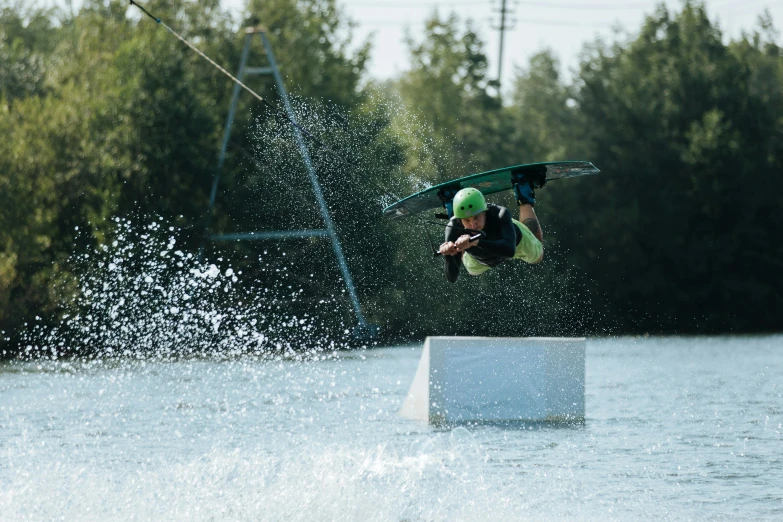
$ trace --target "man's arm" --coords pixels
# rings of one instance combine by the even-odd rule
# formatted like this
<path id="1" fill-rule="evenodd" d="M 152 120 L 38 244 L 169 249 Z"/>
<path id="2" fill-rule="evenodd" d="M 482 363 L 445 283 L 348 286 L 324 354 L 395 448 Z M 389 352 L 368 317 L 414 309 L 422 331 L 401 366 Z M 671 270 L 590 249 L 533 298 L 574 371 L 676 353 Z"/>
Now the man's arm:
<path id="1" fill-rule="evenodd" d="M 452 283 L 456 282 L 459 276 L 459 271 L 462 255 L 462 251 L 455 245 L 455 241 L 457 241 L 464 229 L 461 228 L 461 223 L 453 218 L 446 227 L 444 236 L 445 242 L 440 246 L 439 251 L 444 256 L 444 273 L 447 281 Z"/>
<path id="2" fill-rule="evenodd" d="M 451 256 L 446 255 L 444 258 L 445 262 L 444 267 L 444 273 L 447 281 L 451 283 L 456 282 L 459 276 L 459 270 L 461 262 L 461 252 L 460 254 Z"/>

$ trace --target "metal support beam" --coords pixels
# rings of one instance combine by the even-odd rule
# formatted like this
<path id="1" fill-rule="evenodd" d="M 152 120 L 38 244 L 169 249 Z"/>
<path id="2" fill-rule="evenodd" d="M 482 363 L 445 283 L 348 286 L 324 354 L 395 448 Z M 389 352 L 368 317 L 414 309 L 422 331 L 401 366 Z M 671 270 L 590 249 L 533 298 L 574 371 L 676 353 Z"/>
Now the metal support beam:
<path id="1" fill-rule="evenodd" d="M 211 215 L 215 204 L 218 186 L 221 173 L 224 163 L 232 126 L 236 111 L 240 89 L 239 83 L 234 83 L 231 102 L 224 129 L 224 133 L 219 157 L 215 175 L 210 194 L 209 212 L 207 216 L 206 229 L 208 230 L 211 223 Z M 245 71 L 245 67 L 249 51 L 252 34 L 247 34 L 241 58 L 240 66 L 236 77 L 243 82 Z"/>
<path id="2" fill-rule="evenodd" d="M 273 74 L 273 71 L 271 67 L 250 67 L 246 69 L 247 74 Z"/>
<path id="3" fill-rule="evenodd" d="M 293 130 L 321 211 L 336 257 L 354 307 L 354 311 L 360 326 L 364 328 L 366 324 L 350 272 L 347 265 L 342 249 L 313 165 L 303 137 L 298 127 L 294 125 Z M 283 100 L 287 114 L 292 122 L 296 123 L 296 117 L 289 100 L 287 92 L 281 78 L 271 46 L 264 32 L 259 32 L 270 63 L 278 90 Z"/>

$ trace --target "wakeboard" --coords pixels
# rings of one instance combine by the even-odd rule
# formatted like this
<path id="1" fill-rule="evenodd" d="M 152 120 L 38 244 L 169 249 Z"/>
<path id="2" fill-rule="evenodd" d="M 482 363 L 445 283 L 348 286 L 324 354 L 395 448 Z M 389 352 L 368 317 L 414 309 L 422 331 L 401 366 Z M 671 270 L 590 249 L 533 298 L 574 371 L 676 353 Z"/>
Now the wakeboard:
<path id="1" fill-rule="evenodd" d="M 443 206 L 450 203 L 456 193 L 463 188 L 472 187 L 477 189 L 486 195 L 512 189 L 512 173 L 519 172 L 538 176 L 545 175 L 547 181 L 591 174 L 596 174 L 600 172 L 592 163 L 585 161 L 560 161 L 512 166 L 471 175 L 430 187 L 405 198 L 383 209 L 383 214 L 392 219 L 397 219 L 420 213 L 427 210 Z"/>

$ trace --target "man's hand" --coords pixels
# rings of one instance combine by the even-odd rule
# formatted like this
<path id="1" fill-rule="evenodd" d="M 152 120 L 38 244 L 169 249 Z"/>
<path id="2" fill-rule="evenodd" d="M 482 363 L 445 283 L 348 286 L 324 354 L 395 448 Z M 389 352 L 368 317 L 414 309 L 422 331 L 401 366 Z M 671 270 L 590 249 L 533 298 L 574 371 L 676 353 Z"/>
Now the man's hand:
<path id="1" fill-rule="evenodd" d="M 460 236 L 455 243 L 455 247 L 459 249 L 459 251 L 463 251 L 474 246 L 478 245 L 479 239 L 472 241 L 470 235 L 465 234 Z"/>
<path id="2" fill-rule="evenodd" d="M 478 244 L 478 239 L 471 241 L 469 235 L 466 234 L 459 237 L 456 242 L 446 242 L 441 245 L 440 244 L 439 253 L 443 255 L 447 255 L 451 256 L 456 255 Z"/>
<path id="3" fill-rule="evenodd" d="M 443 255 L 453 256 L 459 254 L 461 251 L 456 246 L 454 242 L 449 241 L 444 243 L 440 245 L 439 249 L 439 253 Z"/>

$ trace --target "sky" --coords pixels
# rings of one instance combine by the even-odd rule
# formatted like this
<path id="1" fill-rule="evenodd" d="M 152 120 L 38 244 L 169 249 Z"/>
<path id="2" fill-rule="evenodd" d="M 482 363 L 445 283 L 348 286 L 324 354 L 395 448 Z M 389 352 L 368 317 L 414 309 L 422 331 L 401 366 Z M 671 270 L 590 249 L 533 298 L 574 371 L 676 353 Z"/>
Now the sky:
<path id="1" fill-rule="evenodd" d="M 661 0 L 504 0 L 508 12 L 501 80 L 505 89 L 509 86 L 517 68 L 525 66 L 532 55 L 543 49 L 551 49 L 561 62 L 561 73 L 567 78 L 578 64 L 579 53 L 584 44 L 600 37 L 610 41 L 614 32 L 635 33 L 641 26 L 645 16 L 652 13 Z M 408 68 L 408 54 L 405 42 L 406 31 L 414 37 L 421 34 L 424 21 L 437 11 L 443 18 L 453 12 L 463 19 L 472 19 L 474 28 L 483 39 L 493 77 L 498 73 L 500 11 L 503 0 L 337 0 L 338 4 L 357 25 L 353 35 L 357 43 L 369 39 L 374 46 L 368 70 L 371 77 L 381 80 L 397 76 Z M 716 20 L 726 39 L 735 38 L 756 28 L 759 15 L 768 8 L 777 29 L 783 32 L 783 0 L 705 0 L 711 20 Z M 247 0 L 222 0 L 224 7 L 239 17 Z M 671 11 L 680 10 L 681 0 L 664 0 Z M 51 3 L 63 5 L 67 0 L 47 0 Z M 74 7 L 78 7 L 80 0 L 73 0 Z"/>
<path id="2" fill-rule="evenodd" d="M 646 15 L 653 13 L 660 0 L 505 0 L 508 13 L 501 72 L 503 88 L 510 86 L 517 68 L 526 66 L 530 57 L 543 49 L 551 49 L 561 62 L 561 73 L 567 78 L 576 67 L 582 46 L 600 37 L 611 41 L 615 30 L 634 33 L 640 28 Z M 503 0 L 337 0 L 345 13 L 357 23 L 354 35 L 358 42 L 369 38 L 374 45 L 368 74 L 377 79 L 387 79 L 397 76 L 408 68 L 408 51 L 405 43 L 406 31 L 415 37 L 422 32 L 425 20 L 437 11 L 443 18 L 453 12 L 463 19 L 470 18 L 484 42 L 493 76 L 498 72 L 500 33 L 500 11 Z M 710 18 L 717 21 L 726 38 L 736 38 L 756 28 L 759 15 L 768 8 L 777 28 L 783 31 L 783 0 L 706 0 L 706 5 Z M 224 5 L 235 13 L 241 12 L 246 0 L 223 0 Z M 680 0 L 665 0 L 670 10 L 679 10 L 683 4 Z"/>

